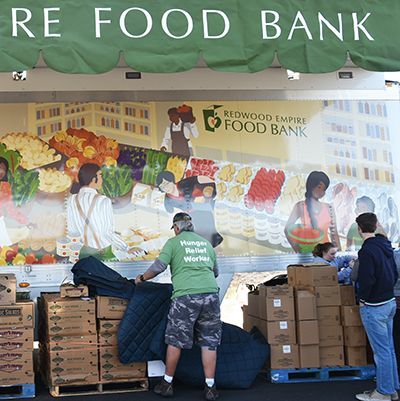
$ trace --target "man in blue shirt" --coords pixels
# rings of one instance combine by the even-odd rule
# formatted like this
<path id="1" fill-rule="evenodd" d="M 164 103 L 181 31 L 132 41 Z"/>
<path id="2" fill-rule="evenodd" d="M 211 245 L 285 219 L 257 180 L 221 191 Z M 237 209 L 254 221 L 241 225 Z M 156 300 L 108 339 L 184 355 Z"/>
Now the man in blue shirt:
<path id="1" fill-rule="evenodd" d="M 396 310 L 396 304 L 394 294 L 394 287 L 398 278 L 398 273 L 391 244 L 387 238 L 380 235 L 376 237 L 377 219 L 375 213 L 363 213 L 356 218 L 360 235 L 364 241 L 358 254 L 359 258 L 358 285 L 358 294 L 360 301 L 360 314 L 366 332 L 373 351 L 376 368 L 376 389 L 355 395 L 358 400 L 367 401 L 398 400 L 399 382 L 396 357 L 393 339 L 393 320 Z"/>

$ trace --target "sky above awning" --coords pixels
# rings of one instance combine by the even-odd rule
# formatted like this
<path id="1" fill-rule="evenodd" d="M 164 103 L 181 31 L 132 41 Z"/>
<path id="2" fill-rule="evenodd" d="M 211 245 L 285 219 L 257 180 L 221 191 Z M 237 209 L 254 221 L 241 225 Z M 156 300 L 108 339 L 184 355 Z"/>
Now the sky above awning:
<path id="1" fill-rule="evenodd" d="M 269 67 L 276 55 L 281 67 L 304 73 L 321 73 L 334 71 L 341 68 L 349 57 L 354 64 L 364 69 L 374 71 L 400 71 L 400 2 L 396 0 L 341 0 L 337 1 L 307 0 L 189 0 L 185 2 L 170 0 L 1 0 L 0 15 L 0 71 L 4 72 L 31 69 L 36 65 L 40 52 L 47 66 L 59 72 L 93 74 L 102 73 L 112 70 L 122 57 L 127 65 L 137 71 L 158 73 L 184 71 L 196 67 L 201 56 L 209 67 L 215 70 L 230 72 L 257 72 Z"/>

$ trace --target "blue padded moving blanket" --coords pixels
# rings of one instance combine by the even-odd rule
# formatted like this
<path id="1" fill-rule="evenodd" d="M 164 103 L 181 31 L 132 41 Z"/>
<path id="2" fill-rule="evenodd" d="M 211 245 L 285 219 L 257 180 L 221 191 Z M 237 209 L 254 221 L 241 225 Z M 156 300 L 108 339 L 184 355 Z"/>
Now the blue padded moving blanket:
<path id="1" fill-rule="evenodd" d="M 137 286 L 95 258 L 91 257 L 80 260 L 73 268 L 75 284 L 83 283 L 89 286 L 91 294 L 96 295 L 114 296 L 130 300 L 126 311 L 119 327 L 118 338 L 119 357 L 122 363 L 128 363 L 152 360 L 165 360 L 166 346 L 164 340 L 165 329 L 172 291 L 172 285 L 146 282 Z M 218 350 L 216 377 L 218 387 L 225 388 L 249 388 L 264 364 L 269 354 L 269 348 L 263 336 L 256 329 L 250 333 L 246 332 L 240 328 L 223 322 L 222 329 L 222 340 Z M 183 350 L 181 358 L 176 371 L 175 377 L 185 383 L 199 385 L 203 385 L 204 377 L 201 361 L 201 349 L 194 345 L 191 350 Z"/>

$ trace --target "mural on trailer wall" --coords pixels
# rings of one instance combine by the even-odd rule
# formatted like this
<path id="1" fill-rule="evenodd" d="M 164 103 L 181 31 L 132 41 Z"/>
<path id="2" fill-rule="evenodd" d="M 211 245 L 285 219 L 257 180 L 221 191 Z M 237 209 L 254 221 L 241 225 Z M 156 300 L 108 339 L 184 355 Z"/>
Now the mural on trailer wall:
<path id="1" fill-rule="evenodd" d="M 80 258 L 91 254 L 108 261 L 154 260 L 168 238 L 174 233 L 170 230 L 172 215 L 178 211 L 188 211 L 192 216 L 196 231 L 210 241 L 221 256 L 266 255 L 295 252 L 310 252 L 317 242 L 331 241 L 343 250 L 360 248 L 361 242 L 354 220 L 357 214 L 373 210 L 393 243 L 400 241 L 398 204 L 400 199 L 396 186 L 398 175 L 395 128 L 399 114 L 397 103 L 361 101 L 272 101 L 212 103 L 184 101 L 180 102 L 50 103 L 15 105 L 15 133 L 0 126 L 0 265 L 74 263 Z M 8 106 L 4 112 L 9 125 L 13 115 Z"/>

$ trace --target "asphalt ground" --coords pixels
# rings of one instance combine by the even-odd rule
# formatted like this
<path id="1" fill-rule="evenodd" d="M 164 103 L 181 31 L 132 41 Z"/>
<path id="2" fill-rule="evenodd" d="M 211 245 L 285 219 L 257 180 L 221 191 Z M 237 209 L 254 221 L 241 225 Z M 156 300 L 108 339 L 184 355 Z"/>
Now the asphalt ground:
<path id="1" fill-rule="evenodd" d="M 245 390 L 220 389 L 220 401 L 315 401 L 346 401 L 355 400 L 355 394 L 374 388 L 374 381 L 344 381 L 316 382 L 273 384 L 269 383 L 265 377 L 260 374 L 250 388 Z M 55 398 L 50 395 L 48 389 L 39 381 L 36 386 L 36 401 L 45 401 L 58 399 L 88 401 L 100 400 L 109 401 L 160 401 L 164 398 L 153 393 L 152 390 L 140 392 L 128 393 L 101 394 L 89 395 L 80 395 Z M 180 383 L 175 383 L 174 390 L 175 394 L 171 400 L 184 401 L 199 401 L 204 400 L 203 389 L 184 385 Z"/>

